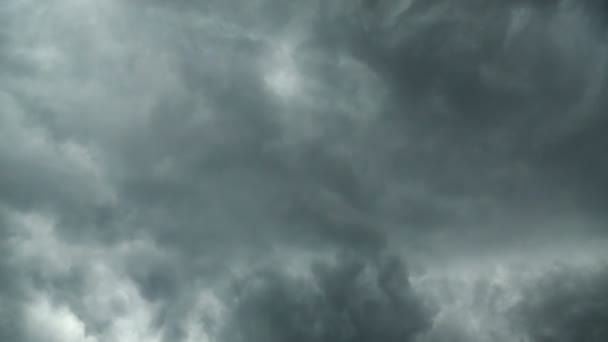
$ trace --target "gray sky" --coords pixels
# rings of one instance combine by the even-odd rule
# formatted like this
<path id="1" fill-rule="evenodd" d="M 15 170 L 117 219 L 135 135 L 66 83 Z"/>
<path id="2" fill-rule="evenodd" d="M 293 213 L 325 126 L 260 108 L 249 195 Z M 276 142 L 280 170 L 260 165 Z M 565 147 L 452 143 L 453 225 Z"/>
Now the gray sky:
<path id="1" fill-rule="evenodd" d="M 608 216 L 608 135 L 608 8 L 602 1 L 394 0 L 103 0 L 3 0 L 0 9 L 0 340 L 19 342 L 516 342 L 596 342 L 608 340 Z"/>

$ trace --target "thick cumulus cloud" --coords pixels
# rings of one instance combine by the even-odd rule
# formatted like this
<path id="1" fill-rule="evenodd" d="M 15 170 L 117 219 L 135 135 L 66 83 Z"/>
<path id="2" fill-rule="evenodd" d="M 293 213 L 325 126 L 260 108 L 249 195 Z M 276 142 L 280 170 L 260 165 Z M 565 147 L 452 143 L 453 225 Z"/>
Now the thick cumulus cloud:
<path id="1" fill-rule="evenodd" d="M 602 1 L 394 0 L 321 1 L 153 0 L 4 0 L 0 8 L 0 341 L 45 341 L 227 341 L 601 341 L 606 334 L 605 273 L 598 264 L 606 260 L 605 217 L 608 189 L 607 139 L 608 9 Z"/>
<path id="2" fill-rule="evenodd" d="M 608 337 L 608 330 L 605 325 L 608 320 L 608 304 L 605 297 L 608 292 L 608 275 L 605 264 L 595 267 L 590 270 L 569 269 L 563 266 L 547 274 L 534 286 L 527 289 L 526 300 L 517 306 L 514 313 L 518 317 L 517 322 L 524 325 L 529 333 L 530 341 L 605 341 Z"/>
<path id="3" fill-rule="evenodd" d="M 352 256 L 342 256 L 333 265 L 315 263 L 303 274 L 287 275 L 272 269 L 263 269 L 244 279 L 240 279 L 234 286 L 232 298 L 237 303 L 229 314 L 231 318 L 221 334 L 222 340 L 231 341 L 382 341 L 414 341 L 415 337 L 429 327 L 430 323 L 428 310 L 412 290 L 404 266 L 397 258 L 385 258 L 378 260 L 367 260 Z"/>

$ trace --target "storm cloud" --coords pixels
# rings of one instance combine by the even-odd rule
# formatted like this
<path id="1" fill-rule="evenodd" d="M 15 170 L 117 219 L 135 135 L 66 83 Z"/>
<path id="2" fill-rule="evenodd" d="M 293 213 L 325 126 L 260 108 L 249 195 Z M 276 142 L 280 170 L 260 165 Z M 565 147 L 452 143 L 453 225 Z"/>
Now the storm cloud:
<path id="1" fill-rule="evenodd" d="M 104 0 L 3 0 L 0 11 L 0 340 L 20 342 L 245 341 L 418 341 L 605 341 L 608 322 L 606 267 L 608 183 L 607 137 L 608 119 L 608 8 L 602 1 L 536 0 L 372 0 L 290 1 L 268 0 Z"/>
<path id="2" fill-rule="evenodd" d="M 284 275 L 273 270 L 263 270 L 239 282 L 236 289 L 236 309 L 231 314 L 233 321 L 226 328 L 227 341 L 263 340 L 268 341 L 413 341 L 417 334 L 428 329 L 430 313 L 412 291 L 404 266 L 398 259 L 392 258 L 370 262 L 352 257 L 345 256 L 338 258 L 338 265 L 313 264 L 311 278 Z"/>

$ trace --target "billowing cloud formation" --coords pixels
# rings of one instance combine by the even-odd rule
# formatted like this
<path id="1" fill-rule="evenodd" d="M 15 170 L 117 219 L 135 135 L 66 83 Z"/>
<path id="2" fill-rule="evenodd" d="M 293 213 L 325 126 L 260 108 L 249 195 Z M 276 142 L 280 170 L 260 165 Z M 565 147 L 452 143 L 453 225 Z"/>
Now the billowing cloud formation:
<path id="1" fill-rule="evenodd" d="M 608 70 L 607 9 L 602 1 L 392 0 L 278 1 L 197 0 L 157 1 L 127 0 L 5 0 L 0 6 L 0 340 L 21 341 L 305 341 L 539 341 L 602 340 L 605 318 L 603 273 L 587 266 L 604 261 L 608 176 L 606 127 Z M 565 270 L 555 274 L 553 262 L 565 263 Z M 387 253 L 407 262 L 385 260 Z M 577 308 L 557 313 L 560 306 Z"/>
<path id="2" fill-rule="evenodd" d="M 338 265 L 328 267 L 325 263 L 315 265 L 310 278 L 299 279 L 278 273 L 274 270 L 264 270 L 243 281 L 236 290 L 236 307 L 231 315 L 234 316 L 226 328 L 226 336 L 221 340 L 232 341 L 260 340 L 258 341 L 413 341 L 416 336 L 428 328 L 430 322 L 427 310 L 412 291 L 407 274 L 399 260 L 394 258 L 370 262 L 345 257 L 338 259 Z"/>
<path id="3" fill-rule="evenodd" d="M 520 324 L 524 324 L 529 332 L 532 341 L 605 341 L 608 337 L 608 330 L 605 325 L 608 320 L 608 304 L 605 299 L 608 292 L 608 282 L 606 268 L 602 266 L 591 270 L 563 269 L 557 270 L 545 276 L 536 286 L 529 289 L 526 295 L 526 301 L 521 303 L 515 312 L 519 317 Z"/>

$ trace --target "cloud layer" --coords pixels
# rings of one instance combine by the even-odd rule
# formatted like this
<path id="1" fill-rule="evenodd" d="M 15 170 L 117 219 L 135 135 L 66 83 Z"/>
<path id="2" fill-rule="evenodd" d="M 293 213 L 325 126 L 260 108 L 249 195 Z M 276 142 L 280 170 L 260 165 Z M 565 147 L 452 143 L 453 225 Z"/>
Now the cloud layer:
<path id="1" fill-rule="evenodd" d="M 605 341 L 606 332 L 606 215 L 608 175 L 606 126 L 608 69 L 607 8 L 601 1 L 362 0 L 356 1 L 201 0 L 155 1 L 4 0 L 0 8 L 0 340 L 21 342 L 242 341 Z"/>

